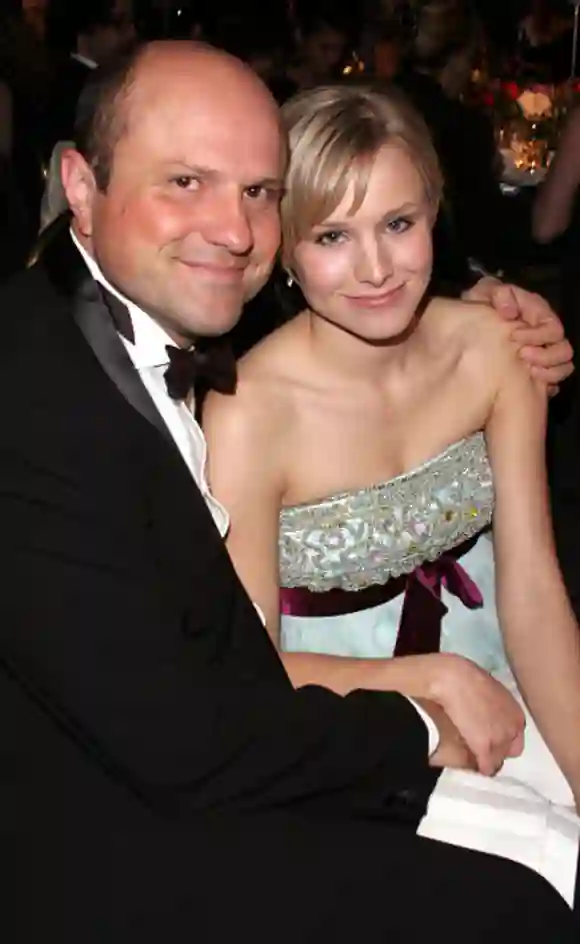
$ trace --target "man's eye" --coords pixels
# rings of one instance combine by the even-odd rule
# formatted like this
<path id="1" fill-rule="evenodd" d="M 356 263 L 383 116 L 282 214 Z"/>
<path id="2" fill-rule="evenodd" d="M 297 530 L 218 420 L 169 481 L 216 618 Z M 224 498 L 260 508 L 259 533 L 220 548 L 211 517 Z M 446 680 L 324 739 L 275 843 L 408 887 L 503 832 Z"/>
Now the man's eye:
<path id="1" fill-rule="evenodd" d="M 261 184 L 256 184 L 256 187 L 246 187 L 246 195 L 252 200 L 266 200 L 270 195 L 271 191 L 267 190 L 266 187 L 262 187 Z"/>
<path id="2" fill-rule="evenodd" d="M 188 175 L 180 175 L 172 178 L 172 182 L 177 185 L 181 189 L 188 190 L 196 188 L 199 183 L 198 179 L 192 176 Z"/>

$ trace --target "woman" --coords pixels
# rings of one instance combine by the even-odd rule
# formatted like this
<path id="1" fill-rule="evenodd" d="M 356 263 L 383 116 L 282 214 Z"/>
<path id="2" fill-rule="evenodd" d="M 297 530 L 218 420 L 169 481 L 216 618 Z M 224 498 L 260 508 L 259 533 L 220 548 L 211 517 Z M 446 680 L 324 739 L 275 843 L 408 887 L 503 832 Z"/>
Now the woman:
<path id="1" fill-rule="evenodd" d="M 283 111 L 290 138 L 291 160 L 283 207 L 284 265 L 305 296 L 307 308 L 255 348 L 241 361 L 238 392 L 233 398 L 210 395 L 205 410 L 212 488 L 231 513 L 229 548 L 241 578 L 259 608 L 296 686 L 316 681 L 343 693 L 354 688 L 393 688 L 441 702 L 475 754 L 479 771 L 490 774 L 522 749 L 523 714 L 514 697 L 489 675 L 493 672 L 515 691 L 510 663 L 528 706 L 578 801 L 580 797 L 580 641 L 554 555 L 545 486 L 544 445 L 546 394 L 522 366 L 506 331 L 485 307 L 425 296 L 432 270 L 431 232 L 441 187 L 437 161 L 422 121 L 397 96 L 344 86 L 311 90 L 288 103 Z M 571 802 L 572 795 L 545 751 L 557 798 Z M 497 608 L 494 603 L 494 552 L 486 532 L 494 506 Z M 544 788 L 542 771 L 525 772 L 528 781 Z M 280 583 L 284 612 L 280 621 Z"/>

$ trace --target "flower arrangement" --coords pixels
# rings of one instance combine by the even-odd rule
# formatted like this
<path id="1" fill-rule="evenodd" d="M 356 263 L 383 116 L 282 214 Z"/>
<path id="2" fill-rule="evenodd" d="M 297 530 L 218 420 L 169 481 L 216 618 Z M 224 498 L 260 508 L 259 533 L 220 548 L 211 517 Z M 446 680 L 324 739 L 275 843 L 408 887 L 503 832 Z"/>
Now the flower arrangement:
<path id="1" fill-rule="evenodd" d="M 516 101 L 525 119 L 529 121 L 545 120 L 551 118 L 554 112 L 554 89 L 546 86 L 534 86 L 521 92 Z"/>
<path id="2" fill-rule="evenodd" d="M 482 94 L 481 101 L 498 128 L 505 128 L 508 124 L 527 137 L 545 140 L 550 148 L 555 147 L 566 113 L 575 100 L 580 99 L 580 81 L 568 82 L 558 86 L 541 84 L 525 85 L 512 80 L 493 80 Z"/>

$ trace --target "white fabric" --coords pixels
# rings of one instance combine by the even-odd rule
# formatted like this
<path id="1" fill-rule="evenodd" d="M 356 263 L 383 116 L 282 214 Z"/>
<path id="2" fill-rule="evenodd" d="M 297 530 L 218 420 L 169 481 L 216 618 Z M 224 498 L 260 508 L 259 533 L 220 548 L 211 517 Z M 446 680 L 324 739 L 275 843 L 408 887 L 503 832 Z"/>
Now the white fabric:
<path id="1" fill-rule="evenodd" d="M 496 854 L 528 866 L 546 878 L 572 907 L 574 895 L 580 832 L 580 820 L 575 813 L 572 792 L 540 734 L 510 674 L 504 672 L 499 678 L 519 701 L 526 715 L 525 749 L 520 757 L 507 759 L 500 771 L 493 779 L 466 771 L 444 770 L 430 799 L 427 812 L 418 829 L 420 835 L 481 851 Z"/>
<path id="2" fill-rule="evenodd" d="M 417 704 L 414 699 L 409 697 L 408 699 L 413 705 L 426 725 L 428 732 L 428 753 L 429 757 L 435 752 L 439 745 L 440 739 L 439 731 L 431 717 L 424 711 L 422 707 Z"/>
<path id="3" fill-rule="evenodd" d="M 419 827 L 418 833 L 425 837 L 476 850 L 501 856 L 529 867 L 541 875 L 556 888 L 569 905 L 573 906 L 580 832 L 580 821 L 570 808 L 549 804 L 530 788 L 510 778 L 487 778 L 471 772 L 445 769 L 442 774 L 429 801 L 428 810 Z"/>

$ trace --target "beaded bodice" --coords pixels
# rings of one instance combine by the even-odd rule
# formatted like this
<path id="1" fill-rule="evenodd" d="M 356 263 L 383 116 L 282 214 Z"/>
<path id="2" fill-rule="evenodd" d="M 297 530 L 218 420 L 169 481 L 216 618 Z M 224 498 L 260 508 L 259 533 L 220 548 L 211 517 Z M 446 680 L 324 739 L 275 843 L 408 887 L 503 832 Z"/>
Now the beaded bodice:
<path id="1" fill-rule="evenodd" d="M 491 521 L 494 497 L 492 476 L 483 433 L 479 432 L 450 446 L 440 454 L 413 470 L 381 484 L 333 495 L 318 501 L 285 507 L 281 510 L 279 536 L 280 582 L 281 587 L 305 587 L 313 591 L 324 591 L 337 587 L 346 590 L 358 590 L 413 571 L 420 564 L 437 559 L 442 554 L 474 536 Z"/>

